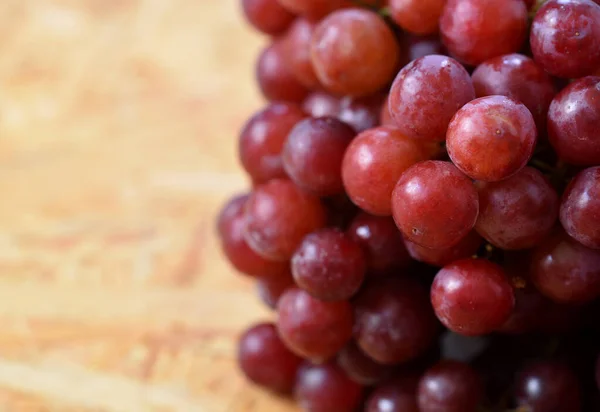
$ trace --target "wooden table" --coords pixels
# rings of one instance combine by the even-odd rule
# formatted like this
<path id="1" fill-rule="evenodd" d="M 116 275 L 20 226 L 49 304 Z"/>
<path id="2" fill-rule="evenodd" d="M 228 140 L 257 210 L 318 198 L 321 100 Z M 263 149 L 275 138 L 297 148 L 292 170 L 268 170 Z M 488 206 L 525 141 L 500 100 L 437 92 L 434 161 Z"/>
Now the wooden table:
<path id="1" fill-rule="evenodd" d="M 223 260 L 214 235 L 214 217 L 227 197 L 248 185 L 236 160 L 237 132 L 246 118 L 262 104 L 253 81 L 253 61 L 265 38 L 252 33 L 242 20 L 235 0 L 6 0 L 0 2 L 0 277 L 0 411 L 54 411 L 162 412 L 171 411 L 289 411 L 292 407 L 249 386 L 235 369 L 236 336 L 251 322 L 272 317 L 256 299 L 252 283 L 237 276 Z"/>

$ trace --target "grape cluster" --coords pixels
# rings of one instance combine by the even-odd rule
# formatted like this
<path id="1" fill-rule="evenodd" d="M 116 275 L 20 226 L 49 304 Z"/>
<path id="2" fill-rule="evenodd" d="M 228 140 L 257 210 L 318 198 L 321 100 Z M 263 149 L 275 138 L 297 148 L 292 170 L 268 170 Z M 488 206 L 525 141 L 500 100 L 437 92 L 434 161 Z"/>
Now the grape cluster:
<path id="1" fill-rule="evenodd" d="M 253 185 L 250 192 L 230 199 L 219 216 L 218 229 L 224 253 L 238 271 L 257 279 L 259 297 L 278 314 L 275 322 L 255 325 L 241 336 L 238 356 L 242 371 L 251 381 L 282 394 L 293 394 L 301 409 L 311 412 L 507 412 L 599 412 L 600 408 L 600 0 L 241 0 L 248 23 L 272 39 L 256 61 L 256 80 L 268 104 L 245 124 L 239 139 L 239 158 Z"/>

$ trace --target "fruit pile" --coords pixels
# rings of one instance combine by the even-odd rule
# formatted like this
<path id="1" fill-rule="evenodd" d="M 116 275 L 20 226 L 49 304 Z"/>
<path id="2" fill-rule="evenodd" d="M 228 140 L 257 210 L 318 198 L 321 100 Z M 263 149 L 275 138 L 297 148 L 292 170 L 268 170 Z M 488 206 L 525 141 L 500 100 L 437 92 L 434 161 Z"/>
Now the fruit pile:
<path id="1" fill-rule="evenodd" d="M 252 191 L 229 200 L 219 216 L 218 229 L 224 253 L 239 272 L 256 278 L 260 298 L 277 312 L 276 323 L 262 323 L 247 330 L 239 340 L 239 366 L 250 380 L 271 390 L 293 396 L 303 410 L 311 412 L 418 412 L 557 412 L 600 411 L 600 61 L 600 0 L 241 0 L 248 22 L 271 39 L 256 63 L 256 80 L 268 104 L 246 123 L 239 138 L 239 157 L 252 182 Z"/>

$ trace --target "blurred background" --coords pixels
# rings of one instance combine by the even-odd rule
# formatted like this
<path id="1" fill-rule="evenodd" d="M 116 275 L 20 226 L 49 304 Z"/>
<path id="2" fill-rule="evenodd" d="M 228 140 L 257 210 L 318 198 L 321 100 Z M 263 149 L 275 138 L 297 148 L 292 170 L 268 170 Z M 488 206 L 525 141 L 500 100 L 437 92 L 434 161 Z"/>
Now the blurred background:
<path id="1" fill-rule="evenodd" d="M 264 40 L 244 23 L 236 0 L 2 0 L 0 8 L 0 411 L 208 411 L 283 411 L 284 403 L 250 387 L 235 369 L 235 338 L 248 323 L 268 316 L 254 295 L 252 285 L 235 274 L 222 258 L 214 234 L 214 218 L 225 199 L 247 186 L 236 157 L 237 134 L 245 119 L 262 104 L 253 79 L 253 62 Z"/>

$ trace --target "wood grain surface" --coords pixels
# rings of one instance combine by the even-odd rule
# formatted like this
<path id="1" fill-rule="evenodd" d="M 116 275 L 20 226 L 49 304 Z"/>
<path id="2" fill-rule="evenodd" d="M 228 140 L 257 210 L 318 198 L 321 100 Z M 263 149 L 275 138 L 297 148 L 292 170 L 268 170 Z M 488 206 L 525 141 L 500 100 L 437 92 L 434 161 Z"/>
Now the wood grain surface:
<path id="1" fill-rule="evenodd" d="M 248 185 L 239 167 L 235 150 L 238 130 L 246 118 L 262 104 L 253 80 L 253 60 L 265 40 L 244 25 L 236 0 L 3 0 L 0 4 L 0 253 L 0 411 L 44 411 L 169 412 L 292 411 L 293 407 L 248 385 L 235 369 L 236 336 L 250 323 L 272 317 L 258 302 L 251 282 L 236 275 L 224 261 L 214 235 L 214 217 L 227 197 Z"/>

